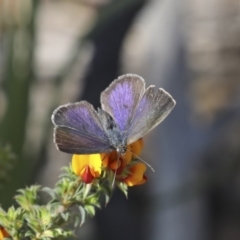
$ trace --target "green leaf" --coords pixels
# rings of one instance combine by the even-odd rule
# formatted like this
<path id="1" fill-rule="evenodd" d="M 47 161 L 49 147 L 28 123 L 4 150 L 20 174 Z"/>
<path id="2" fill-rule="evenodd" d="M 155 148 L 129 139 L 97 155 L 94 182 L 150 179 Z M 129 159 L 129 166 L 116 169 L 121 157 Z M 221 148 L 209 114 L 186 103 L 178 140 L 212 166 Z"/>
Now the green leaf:
<path id="1" fill-rule="evenodd" d="M 61 216 L 66 223 L 69 219 L 70 215 L 70 214 L 71 213 L 67 212 L 65 213 L 61 213 Z"/>
<path id="2" fill-rule="evenodd" d="M 105 201 L 105 205 L 107 205 L 110 200 L 110 199 L 112 195 L 112 189 L 110 187 L 103 185 L 102 184 L 101 188 L 103 195 L 104 193 Z"/>
<path id="3" fill-rule="evenodd" d="M 41 237 L 46 237 L 53 238 L 54 236 L 54 232 L 50 230 L 48 230 L 44 231 L 41 235 Z"/>
<path id="4" fill-rule="evenodd" d="M 41 189 L 43 190 L 41 191 L 45 192 L 50 195 L 52 199 L 56 199 L 56 197 L 57 199 L 56 194 L 53 189 L 52 189 L 48 187 L 45 187 Z"/>
<path id="5" fill-rule="evenodd" d="M 21 193 L 15 196 L 15 199 L 20 206 L 26 210 L 30 210 L 33 204 L 35 204 L 37 199 L 38 191 L 40 190 L 41 186 L 37 185 L 33 185 L 29 187 L 28 187 L 25 189 L 19 189 L 18 192 Z"/>
<path id="6" fill-rule="evenodd" d="M 85 210 L 92 218 L 95 214 L 95 207 L 91 205 L 85 205 Z"/>
<path id="7" fill-rule="evenodd" d="M 81 206 L 78 206 L 79 212 L 80 210 L 81 217 L 80 226 L 85 222 L 86 218 L 86 213 L 85 209 Z"/>
<path id="8" fill-rule="evenodd" d="M 119 182 L 121 183 L 117 183 L 118 188 L 123 192 L 127 199 L 128 197 L 128 187 L 125 183 Z"/>

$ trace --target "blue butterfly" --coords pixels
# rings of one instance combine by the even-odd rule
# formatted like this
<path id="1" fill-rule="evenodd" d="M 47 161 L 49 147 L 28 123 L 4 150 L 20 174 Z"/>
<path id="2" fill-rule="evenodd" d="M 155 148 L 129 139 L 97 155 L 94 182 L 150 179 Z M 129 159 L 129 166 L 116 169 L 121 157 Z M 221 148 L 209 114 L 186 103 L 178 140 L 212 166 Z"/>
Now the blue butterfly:
<path id="1" fill-rule="evenodd" d="M 119 154 L 124 155 L 127 149 L 127 145 L 132 143 L 141 138 L 159 124 L 171 111 L 174 107 L 176 103 L 169 93 L 160 88 L 156 92 L 154 86 L 150 86 L 145 90 L 145 82 L 143 78 L 134 74 L 126 74 L 113 81 L 108 88 L 103 91 L 101 95 L 101 105 L 102 109 L 95 110 L 91 104 L 86 101 L 82 101 L 75 103 L 70 103 L 59 107 L 52 113 L 52 121 L 54 125 L 54 141 L 57 148 L 61 151 L 73 154 L 83 154 L 104 153 L 116 150 Z"/>

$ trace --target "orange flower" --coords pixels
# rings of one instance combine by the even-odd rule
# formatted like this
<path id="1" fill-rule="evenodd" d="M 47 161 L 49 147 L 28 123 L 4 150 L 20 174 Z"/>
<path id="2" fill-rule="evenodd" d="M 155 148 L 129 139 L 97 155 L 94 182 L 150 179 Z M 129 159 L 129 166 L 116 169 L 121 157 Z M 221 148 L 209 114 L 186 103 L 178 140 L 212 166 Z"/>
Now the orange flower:
<path id="1" fill-rule="evenodd" d="M 117 170 L 116 174 L 121 174 L 124 168 L 130 163 L 133 158 L 135 158 L 135 154 L 136 156 L 140 155 L 141 151 L 143 147 L 143 142 L 142 138 L 127 146 L 127 150 L 124 156 L 118 155 L 119 154 L 115 151 L 109 153 L 105 153 L 101 154 L 103 161 L 103 165 L 104 167 L 108 167 L 114 171 Z"/>
<path id="2" fill-rule="evenodd" d="M 102 161 L 101 156 L 100 154 L 80 155 L 75 154 L 72 158 L 72 167 L 73 171 L 76 175 L 80 176 L 82 180 L 86 183 L 91 183 L 94 178 L 98 178 L 100 176 L 101 172 Z"/>
<path id="3" fill-rule="evenodd" d="M 2 240 L 6 237 L 9 237 L 10 236 L 7 231 L 6 231 L 4 227 L 0 226 L 0 240 Z"/>
<path id="4" fill-rule="evenodd" d="M 146 170 L 146 165 L 142 163 L 136 163 L 136 164 L 132 166 L 129 169 L 128 168 L 129 172 L 128 176 L 121 180 L 125 183 L 129 186 L 139 185 L 145 183 L 147 179 L 147 178 L 144 174 Z"/>

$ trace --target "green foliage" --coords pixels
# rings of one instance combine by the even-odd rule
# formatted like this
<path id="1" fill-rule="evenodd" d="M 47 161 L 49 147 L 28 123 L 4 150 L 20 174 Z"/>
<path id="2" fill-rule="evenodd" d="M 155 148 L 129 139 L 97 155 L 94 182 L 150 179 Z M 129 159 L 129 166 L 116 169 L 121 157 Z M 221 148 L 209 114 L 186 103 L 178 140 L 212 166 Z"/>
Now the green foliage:
<path id="1" fill-rule="evenodd" d="M 64 239 L 71 236 L 74 236 L 74 229 L 81 225 L 86 221 L 87 217 L 94 217 L 96 209 L 101 207 L 100 203 L 102 196 L 105 200 L 106 205 L 112 194 L 113 188 L 109 187 L 109 183 L 103 177 L 89 184 L 85 184 L 72 172 L 71 167 L 64 167 L 65 171 L 53 189 L 49 188 L 43 188 L 39 185 L 35 185 L 18 190 L 18 194 L 14 197 L 18 205 L 17 207 L 12 206 L 6 212 L 0 207 L 0 225 L 4 227 L 11 237 L 10 239 L 18 240 L 23 239 L 36 239 L 41 240 L 60 239 L 58 238 Z M 47 194 L 50 199 L 47 204 L 40 205 L 39 203 L 40 197 L 42 193 Z M 104 177 L 107 177 L 105 172 Z"/>

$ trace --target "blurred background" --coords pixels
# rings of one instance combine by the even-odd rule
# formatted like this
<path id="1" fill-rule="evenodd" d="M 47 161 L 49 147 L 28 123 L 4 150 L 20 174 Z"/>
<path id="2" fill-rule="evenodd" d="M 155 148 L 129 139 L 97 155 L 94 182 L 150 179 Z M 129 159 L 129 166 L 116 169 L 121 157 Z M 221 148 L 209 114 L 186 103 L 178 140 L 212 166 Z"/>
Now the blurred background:
<path id="1" fill-rule="evenodd" d="M 142 240 L 240 240 L 240 234 L 240 2 L 236 0 L 53 0 L 0 0 L 0 202 L 5 209 L 11 205 L 16 189 L 35 183 L 52 187 L 59 177 L 61 167 L 69 164 L 71 156 L 57 151 L 52 141 L 52 124 L 50 118 L 53 110 L 59 105 L 84 99 L 92 103 L 95 107 L 99 106 L 100 93 L 118 76 L 125 73 L 135 73 L 141 75 L 147 83 L 162 87 L 171 93 L 177 102 L 176 107 L 162 124 L 145 137 L 145 146 L 142 158 L 150 163 L 155 169 L 155 174 L 149 170 L 147 184 L 130 189 L 128 200 L 117 190 L 110 203 L 79 229 L 79 239 L 100 240 L 117 239 Z"/>

